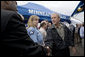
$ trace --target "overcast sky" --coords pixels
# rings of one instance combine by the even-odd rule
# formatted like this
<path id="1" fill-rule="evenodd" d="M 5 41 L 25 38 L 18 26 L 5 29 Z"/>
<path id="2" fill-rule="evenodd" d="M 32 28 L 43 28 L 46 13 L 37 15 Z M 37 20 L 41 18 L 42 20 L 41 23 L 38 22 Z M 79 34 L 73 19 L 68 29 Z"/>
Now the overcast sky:
<path id="1" fill-rule="evenodd" d="M 30 2 L 38 4 L 44 6 L 53 11 L 63 14 L 70 16 L 73 12 L 76 7 L 79 3 L 81 1 L 17 1 L 18 6 L 19 5 L 23 5 Z"/>

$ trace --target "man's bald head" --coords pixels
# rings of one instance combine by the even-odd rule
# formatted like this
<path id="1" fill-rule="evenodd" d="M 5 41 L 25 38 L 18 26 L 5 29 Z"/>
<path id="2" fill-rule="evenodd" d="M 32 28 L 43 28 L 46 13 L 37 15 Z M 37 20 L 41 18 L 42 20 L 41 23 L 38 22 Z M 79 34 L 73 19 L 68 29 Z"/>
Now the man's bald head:
<path id="1" fill-rule="evenodd" d="M 15 1 L 1 1 L 1 9 L 9 10 L 13 11 L 17 11 L 17 2 Z"/>

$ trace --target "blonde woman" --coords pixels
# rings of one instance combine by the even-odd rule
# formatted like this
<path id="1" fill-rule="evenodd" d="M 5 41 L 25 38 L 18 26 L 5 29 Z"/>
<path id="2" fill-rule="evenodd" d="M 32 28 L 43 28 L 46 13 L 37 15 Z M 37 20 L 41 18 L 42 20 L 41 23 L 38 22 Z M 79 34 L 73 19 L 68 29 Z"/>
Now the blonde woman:
<path id="1" fill-rule="evenodd" d="M 37 26 L 39 21 L 39 17 L 35 15 L 34 15 L 30 16 L 30 17 L 28 21 L 28 25 L 27 32 L 30 37 L 34 42 L 39 44 L 40 45 L 44 46 L 43 36 L 39 30 L 38 30 Z"/>

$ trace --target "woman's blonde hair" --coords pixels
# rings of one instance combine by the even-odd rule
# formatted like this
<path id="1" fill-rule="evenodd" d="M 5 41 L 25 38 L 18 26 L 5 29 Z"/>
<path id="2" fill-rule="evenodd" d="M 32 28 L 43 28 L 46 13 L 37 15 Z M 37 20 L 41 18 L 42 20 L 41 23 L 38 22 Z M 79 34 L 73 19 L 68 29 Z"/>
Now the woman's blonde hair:
<path id="1" fill-rule="evenodd" d="M 31 15 L 33 16 L 30 16 L 27 24 L 28 24 L 28 28 L 31 27 L 35 27 L 33 24 L 33 20 L 35 19 L 39 19 L 39 17 L 35 15 Z"/>

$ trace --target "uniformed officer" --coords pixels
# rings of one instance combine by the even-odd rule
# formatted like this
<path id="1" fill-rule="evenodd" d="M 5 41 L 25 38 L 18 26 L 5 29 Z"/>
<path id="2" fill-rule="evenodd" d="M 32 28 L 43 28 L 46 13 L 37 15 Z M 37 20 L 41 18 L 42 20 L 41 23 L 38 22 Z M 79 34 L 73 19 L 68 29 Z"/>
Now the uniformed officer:
<path id="1" fill-rule="evenodd" d="M 28 34 L 32 40 L 36 43 L 40 44 L 38 45 L 43 45 L 43 37 L 40 31 L 35 27 L 31 27 L 27 29 L 28 33 Z"/>
<path id="2" fill-rule="evenodd" d="M 43 40 L 43 36 L 39 30 L 38 30 L 37 26 L 39 21 L 39 17 L 35 15 L 34 15 L 30 16 L 30 17 L 28 21 L 28 25 L 27 32 L 30 37 L 34 42 L 39 44 L 40 45 L 44 46 L 45 45 Z"/>

